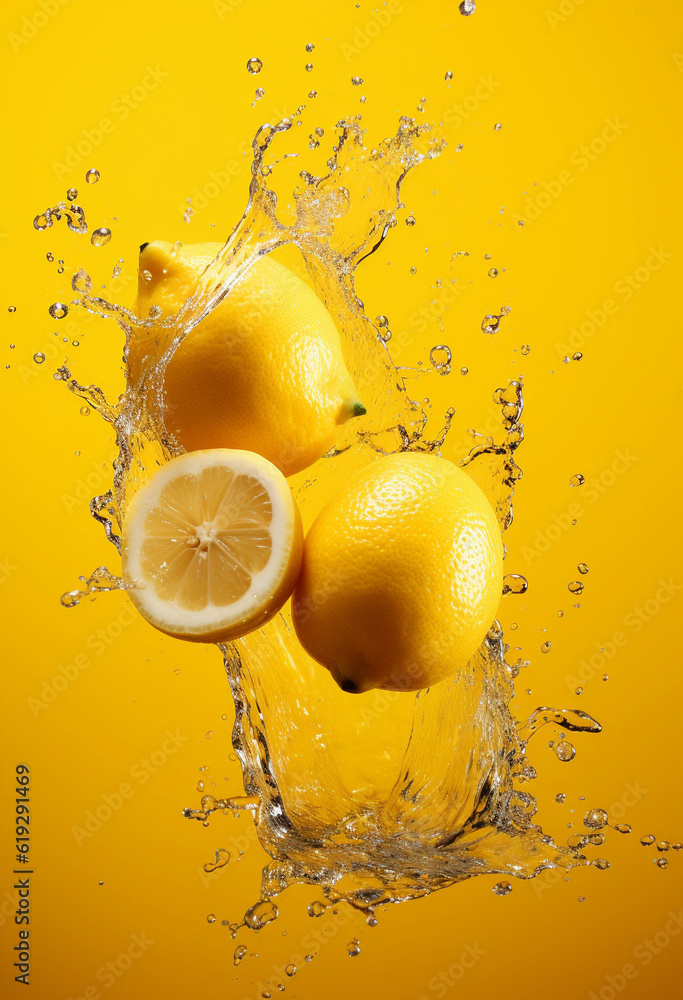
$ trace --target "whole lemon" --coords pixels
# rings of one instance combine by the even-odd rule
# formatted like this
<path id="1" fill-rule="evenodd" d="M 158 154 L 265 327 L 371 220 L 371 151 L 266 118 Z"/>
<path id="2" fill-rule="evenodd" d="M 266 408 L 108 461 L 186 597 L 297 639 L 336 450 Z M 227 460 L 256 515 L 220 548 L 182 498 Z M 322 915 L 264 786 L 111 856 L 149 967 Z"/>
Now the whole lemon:
<path id="1" fill-rule="evenodd" d="M 310 655 L 329 670 L 344 691 L 362 692 L 376 687 L 393 690 L 417 690 L 440 681 L 464 667 L 480 645 L 494 619 L 502 591 L 503 557 L 501 534 L 493 510 L 479 487 L 459 467 L 444 459 L 422 453 L 400 453 L 380 458 L 354 476 L 322 509 L 305 538 L 302 570 L 292 598 L 293 623 L 300 641 Z"/>
<path id="2" fill-rule="evenodd" d="M 264 256 L 242 277 L 223 301 L 183 340 L 170 361 L 165 376 L 166 426 L 187 451 L 221 448 L 250 450 L 267 458 L 288 476 L 309 466 L 331 448 L 338 424 L 365 412 L 343 360 L 340 337 L 333 320 L 313 291 L 292 270 Z M 166 316 L 175 315 L 196 288 L 200 276 L 222 247 L 217 243 L 174 246 L 160 241 L 143 245 L 140 256 L 140 277 L 134 312 L 145 318 L 154 305 Z M 128 355 L 129 378 L 136 379 L 144 355 L 152 351 L 157 358 L 166 346 L 141 326 L 134 328 Z"/>

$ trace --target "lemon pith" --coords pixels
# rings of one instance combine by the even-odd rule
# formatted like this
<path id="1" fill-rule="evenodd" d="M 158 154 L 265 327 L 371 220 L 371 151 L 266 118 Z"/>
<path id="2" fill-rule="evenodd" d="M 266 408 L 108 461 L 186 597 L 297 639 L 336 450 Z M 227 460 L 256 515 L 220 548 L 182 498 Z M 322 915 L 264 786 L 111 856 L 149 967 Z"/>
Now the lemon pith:
<path id="1" fill-rule="evenodd" d="M 124 581 L 135 605 L 148 622 L 169 635 L 197 641 L 225 641 L 244 635 L 268 621 L 288 599 L 299 572 L 302 552 L 302 527 L 299 513 L 283 474 L 262 456 L 239 450 L 216 449 L 183 454 L 160 468 L 132 499 L 124 519 L 122 552 Z"/>
<path id="2" fill-rule="evenodd" d="M 332 447 L 338 425 L 365 412 L 344 362 L 339 334 L 323 303 L 293 271 L 266 256 L 255 263 L 219 305 L 183 340 L 167 367 L 165 378 L 166 425 L 187 451 L 221 447 L 249 449 L 265 456 L 287 476 L 311 465 Z M 140 255 L 140 281 L 134 311 L 144 318 L 152 305 L 161 308 L 163 316 L 174 316 L 193 292 L 203 271 L 221 249 L 221 244 L 184 245 L 175 251 L 172 244 L 158 241 L 146 244 Z M 160 355 L 162 346 L 144 327 L 134 329 L 128 355 L 129 379 L 136 380 L 145 354 Z"/>
<path id="3" fill-rule="evenodd" d="M 480 645 L 495 616 L 502 590 L 502 538 L 492 509 L 478 486 L 458 467 L 439 457 L 416 453 L 404 453 L 382 457 L 355 475 L 323 508 L 306 536 L 302 569 L 292 600 L 293 620 L 298 637 L 309 655 L 328 668 L 343 689 L 360 692 L 376 687 L 397 690 L 418 690 L 445 678 L 465 666 Z"/>

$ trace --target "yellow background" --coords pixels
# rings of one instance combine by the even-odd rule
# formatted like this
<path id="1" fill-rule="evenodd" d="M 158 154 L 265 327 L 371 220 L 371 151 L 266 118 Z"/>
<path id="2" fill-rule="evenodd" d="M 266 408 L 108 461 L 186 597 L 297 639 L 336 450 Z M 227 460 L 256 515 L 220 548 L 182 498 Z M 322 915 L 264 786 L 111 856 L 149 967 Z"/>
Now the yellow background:
<path id="1" fill-rule="evenodd" d="M 364 0 L 179 2 L 16 0 L 2 4 L 0 37 L 4 118 L 0 254 L 2 281 L 2 598 L 5 681 L 2 714 L 1 900 L 12 887 L 13 769 L 25 761 L 32 771 L 32 971 L 30 993 L 13 981 L 11 916 L 0 928 L 1 995 L 49 999 L 85 996 L 220 998 L 260 997 L 259 981 L 299 998 L 382 995 L 571 998 L 610 995 L 626 964 L 635 970 L 623 994 L 665 1000 L 678 994 L 682 936 L 663 944 L 670 911 L 683 916 L 682 858 L 670 850 L 665 872 L 639 837 L 683 838 L 680 786 L 680 501 L 680 102 L 683 83 L 683 10 L 674 0 L 479 0 L 475 16 L 460 17 L 456 0 L 403 0 L 382 6 Z M 506 566 L 530 579 L 526 596 L 505 598 L 500 612 L 509 643 L 532 662 L 520 678 L 514 712 L 522 718 L 539 704 L 579 706 L 603 722 L 601 736 L 577 736 L 575 761 L 561 764 L 540 734 L 530 748 L 542 825 L 561 839 L 591 806 L 614 807 L 634 833 L 606 838 L 610 870 L 578 869 L 565 882 L 550 874 L 496 897 L 489 875 L 381 913 L 375 930 L 354 915 L 310 920 L 305 911 L 316 893 L 297 886 L 280 898 L 281 919 L 259 934 L 231 940 L 222 919 L 236 920 L 256 898 L 265 855 L 253 839 L 250 819 L 215 816 L 207 829 L 182 817 L 181 808 L 198 803 L 197 781 L 222 794 L 240 790 L 239 766 L 229 755 L 233 709 L 218 653 L 162 637 L 126 611 L 126 597 L 115 593 L 64 611 L 58 597 L 101 562 L 116 570 L 116 557 L 83 500 L 107 487 L 113 446 L 105 425 L 51 376 L 66 355 L 77 378 L 120 392 L 120 335 L 114 324 L 74 314 L 57 324 L 46 312 L 51 301 L 70 301 L 68 278 L 82 264 L 115 301 L 132 302 L 138 243 L 154 239 L 224 239 L 246 203 L 250 139 L 259 123 L 293 110 L 315 86 L 317 122 L 328 129 L 340 116 L 362 110 L 371 143 L 393 133 L 399 113 L 443 120 L 448 149 L 409 177 L 403 195 L 417 225 L 399 227 L 357 276 L 368 315 L 388 314 L 398 363 L 417 365 L 438 342 L 451 346 L 454 371 L 420 380 L 438 421 L 448 405 L 455 406 L 452 454 L 459 452 L 468 427 L 492 427 L 492 391 L 513 376 L 526 378 L 526 438 Z M 98 250 L 60 225 L 39 234 L 31 219 L 76 186 L 90 224 L 111 226 L 111 244 Z M 79 845 L 73 831 L 125 782 L 132 791 L 108 821 Z M 133 934 L 146 935 L 148 949 L 110 986 L 97 971 L 127 951 Z M 33 703 L 77 656 L 82 667 L 43 709 Z M 223 846 L 234 856 L 216 879 L 202 880 L 201 867 Z M 591 669 L 579 698 L 572 678 L 602 646 L 609 662 Z M 480 332 L 482 316 L 512 306 L 495 338 Z M 320 952 L 291 979 L 275 970 L 305 952 Z M 562 363 L 572 328 L 582 333 L 582 360 Z M 580 599 L 568 593 L 580 561 L 590 566 Z M 466 944 L 479 949 L 471 969 L 459 965 Z M 236 942 L 259 954 L 232 965 Z M 258 78 L 245 72 L 251 55 L 264 61 Z M 362 953 L 350 960 L 345 945 L 359 935 Z M 576 526 L 566 526 L 570 504 L 581 505 Z M 186 197 L 194 197 L 194 218 L 183 223 Z M 85 186 L 90 166 L 102 172 L 98 185 Z M 642 944 L 659 933 L 657 955 Z M 599 325 L 605 299 L 617 304 Z M 306 940 L 323 926 L 322 946 Z M 674 581 L 666 602 L 659 580 Z M 633 616 L 649 601 L 648 622 Z M 252 109 L 255 86 L 267 93 Z M 570 489 L 575 472 L 588 482 Z M 120 257 L 123 276 L 110 279 Z"/>

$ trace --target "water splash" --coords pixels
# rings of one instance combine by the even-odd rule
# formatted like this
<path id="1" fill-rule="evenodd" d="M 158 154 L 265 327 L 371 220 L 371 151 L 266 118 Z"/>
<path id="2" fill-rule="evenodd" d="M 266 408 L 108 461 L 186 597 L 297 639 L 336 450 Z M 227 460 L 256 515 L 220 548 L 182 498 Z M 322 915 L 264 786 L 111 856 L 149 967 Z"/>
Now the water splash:
<path id="1" fill-rule="evenodd" d="M 536 800 L 519 786 L 536 776 L 525 756 L 526 742 L 543 724 L 552 723 L 576 733 L 597 733 L 601 726 L 582 711 L 539 708 L 523 726 L 515 722 L 509 708 L 521 663 L 508 664 L 501 628 L 495 622 L 474 659 L 454 677 L 416 695 L 376 690 L 350 699 L 303 653 L 285 613 L 254 634 L 220 648 L 235 707 L 233 746 L 242 766 L 245 797 L 202 797 L 200 810 L 185 809 L 185 815 L 206 824 L 214 813 L 249 810 L 271 861 L 263 873 L 260 901 L 230 928 L 233 938 L 241 926 L 257 930 L 278 917 L 273 898 L 296 880 L 317 887 L 331 905 L 343 899 L 371 914 L 373 905 L 421 896 L 477 874 L 490 873 L 529 878 L 548 867 L 586 863 L 578 847 L 556 845 L 534 821 Z M 131 309 L 92 295 L 83 282 L 78 303 L 91 313 L 116 320 L 126 336 L 127 393 L 110 403 L 96 385 L 82 386 L 64 366 L 58 372 L 67 387 L 112 425 L 118 446 L 111 489 L 91 502 L 91 511 L 116 546 L 130 497 L 158 467 L 182 450 L 165 429 L 163 376 L 176 349 L 260 257 L 289 245 L 299 249 L 315 290 L 339 325 L 347 364 L 368 414 L 341 429 L 337 444 L 308 480 L 303 475 L 292 481 L 311 512 L 320 507 L 336 484 L 380 454 L 410 450 L 440 454 L 455 412 L 449 408 L 440 432 L 429 438 L 426 413 L 410 395 L 410 378 L 397 371 L 389 354 L 386 322 L 371 323 L 355 290 L 355 271 L 362 260 L 376 251 L 396 224 L 402 181 L 411 168 L 439 154 L 445 143 L 430 127 L 402 117 L 395 135 L 369 149 L 359 115 L 339 122 L 333 130 L 332 154 L 323 177 L 299 169 L 292 200 L 287 171 L 291 156 L 274 161 L 272 151 L 304 109 L 292 117 L 260 128 L 253 142 L 252 177 L 246 211 L 177 316 L 137 316 Z M 501 432 L 452 457 L 488 496 L 504 532 L 512 522 L 514 489 L 522 474 L 515 457 L 522 440 L 523 385 L 516 379 L 494 392 Z M 80 588 L 67 592 L 61 602 L 71 608 L 86 595 L 124 587 L 124 582 L 101 566 Z M 450 366 L 450 350 L 440 343 L 431 352 L 436 371 Z M 505 592 L 524 594 L 526 579 L 508 573 Z M 485 319 L 496 326 L 509 309 Z M 140 351 L 140 343 L 154 344 L 154 350 Z"/>

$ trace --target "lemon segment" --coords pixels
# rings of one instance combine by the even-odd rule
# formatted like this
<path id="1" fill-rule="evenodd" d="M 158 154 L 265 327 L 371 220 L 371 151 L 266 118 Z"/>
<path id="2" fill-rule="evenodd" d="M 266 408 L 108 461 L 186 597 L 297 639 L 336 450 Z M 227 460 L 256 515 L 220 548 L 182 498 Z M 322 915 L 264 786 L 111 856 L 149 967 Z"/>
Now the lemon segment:
<path id="1" fill-rule="evenodd" d="M 302 554 L 302 531 L 300 515 L 283 474 L 262 456 L 246 451 L 217 449 L 183 454 L 159 469 L 131 501 L 123 524 L 123 576 L 132 601 L 149 624 L 170 635 L 196 641 L 225 641 L 239 637 L 263 625 L 282 607 L 292 591 L 300 569 Z"/>

